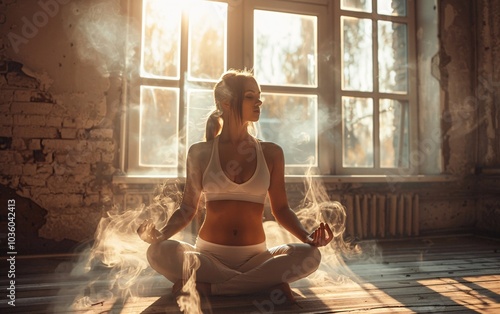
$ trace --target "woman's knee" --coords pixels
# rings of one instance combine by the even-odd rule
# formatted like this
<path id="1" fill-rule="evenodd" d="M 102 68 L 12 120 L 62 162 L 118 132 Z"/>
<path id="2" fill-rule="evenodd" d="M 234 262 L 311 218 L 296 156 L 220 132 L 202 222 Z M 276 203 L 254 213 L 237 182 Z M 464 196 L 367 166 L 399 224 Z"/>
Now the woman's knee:
<path id="1" fill-rule="evenodd" d="M 310 274 L 318 269 L 321 262 L 321 253 L 317 246 L 308 245 L 303 247 L 303 255 L 302 266 L 305 272 Z"/>
<path id="2" fill-rule="evenodd" d="M 159 265 L 170 264 L 172 263 L 171 258 L 178 258 L 178 252 L 180 244 L 179 242 L 171 240 L 167 240 L 161 242 L 155 243 L 150 245 L 147 251 L 147 258 L 152 268 L 156 270 Z"/>

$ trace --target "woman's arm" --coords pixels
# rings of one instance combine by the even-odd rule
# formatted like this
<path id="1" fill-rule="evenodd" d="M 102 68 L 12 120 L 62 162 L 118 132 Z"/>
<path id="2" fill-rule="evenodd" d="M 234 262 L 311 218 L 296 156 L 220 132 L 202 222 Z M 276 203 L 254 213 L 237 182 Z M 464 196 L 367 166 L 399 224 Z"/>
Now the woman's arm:
<path id="1" fill-rule="evenodd" d="M 307 231 L 299 220 L 295 213 L 289 206 L 286 193 L 285 180 L 284 181 L 285 175 L 284 171 L 285 167 L 284 155 L 281 147 L 275 144 L 269 145 L 272 162 L 271 177 L 270 187 L 268 191 L 273 215 L 279 224 L 283 226 L 288 231 L 300 240 L 305 243 L 317 246 L 322 246 L 328 244 L 333 238 L 333 233 L 328 225 L 329 224 L 321 223 L 319 227 L 311 233 Z"/>
<path id="2" fill-rule="evenodd" d="M 200 147 L 195 144 L 190 147 L 187 157 L 186 168 L 187 173 L 181 205 L 172 215 L 165 226 L 161 230 L 157 230 L 154 226 L 153 222 L 149 220 L 145 221 L 139 228 L 138 231 L 140 238 L 149 243 L 153 243 L 168 239 L 186 227 L 192 220 L 196 213 L 202 189 L 202 173 L 200 165 Z"/>

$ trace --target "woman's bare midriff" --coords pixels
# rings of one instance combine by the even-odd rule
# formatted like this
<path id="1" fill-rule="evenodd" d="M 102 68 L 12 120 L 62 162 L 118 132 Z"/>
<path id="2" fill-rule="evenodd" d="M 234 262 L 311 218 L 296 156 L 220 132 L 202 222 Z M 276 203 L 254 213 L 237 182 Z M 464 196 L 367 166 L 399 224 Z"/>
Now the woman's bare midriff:
<path id="1" fill-rule="evenodd" d="M 265 235 L 262 223 L 262 218 L 264 206 L 261 204 L 243 201 L 225 200 L 219 201 L 210 201 L 206 203 L 206 214 L 205 219 L 199 231 L 199 237 L 206 241 L 218 244 L 232 246 L 241 246 L 258 244 L 265 241 Z"/>

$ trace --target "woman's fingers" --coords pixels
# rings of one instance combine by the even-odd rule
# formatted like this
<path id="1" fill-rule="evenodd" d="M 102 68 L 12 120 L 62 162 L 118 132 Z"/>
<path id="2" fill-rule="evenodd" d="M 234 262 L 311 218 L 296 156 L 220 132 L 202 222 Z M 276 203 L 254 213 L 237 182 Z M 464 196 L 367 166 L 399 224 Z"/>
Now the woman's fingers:
<path id="1" fill-rule="evenodd" d="M 311 233 L 308 237 L 306 243 L 308 243 L 315 246 L 325 246 L 329 244 L 333 239 L 334 237 L 333 232 L 328 224 L 324 223 L 321 223 L 320 226 Z"/>
<path id="2" fill-rule="evenodd" d="M 330 225 L 326 224 L 326 228 L 325 228 L 328 235 L 328 240 L 327 244 L 332 241 L 334 236 L 333 237 L 333 232 L 329 226 Z"/>
<path id="3" fill-rule="evenodd" d="M 156 237 L 155 226 L 151 219 L 147 219 L 141 224 L 137 230 L 137 231 L 139 235 L 142 240 L 149 243 L 153 243 L 155 241 Z"/>
<path id="4" fill-rule="evenodd" d="M 320 226 L 320 245 L 322 246 L 326 245 L 325 238 L 325 228 L 324 223 L 321 223 Z"/>

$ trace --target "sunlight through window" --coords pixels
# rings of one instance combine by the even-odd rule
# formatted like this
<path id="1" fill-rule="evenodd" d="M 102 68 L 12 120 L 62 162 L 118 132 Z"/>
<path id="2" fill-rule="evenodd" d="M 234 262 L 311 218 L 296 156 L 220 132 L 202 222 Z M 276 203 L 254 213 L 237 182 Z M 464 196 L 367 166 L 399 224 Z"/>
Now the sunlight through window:
<path id="1" fill-rule="evenodd" d="M 454 302 L 462 306 L 478 313 L 486 313 L 485 308 L 487 309 L 488 304 L 494 305 L 498 304 L 496 300 L 485 294 L 480 293 L 480 290 L 467 286 L 467 283 L 463 283 L 451 278 L 441 278 L 437 279 L 423 280 L 417 282 L 430 289 L 431 289 Z M 465 280 L 473 282 L 478 281 L 476 277 L 469 277 Z M 494 292 L 488 291 L 490 295 L 497 295 L 499 291 Z"/>

